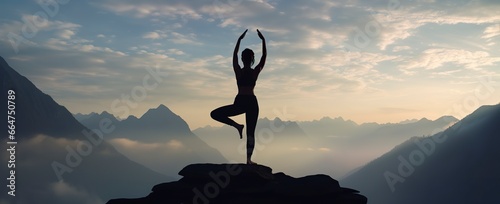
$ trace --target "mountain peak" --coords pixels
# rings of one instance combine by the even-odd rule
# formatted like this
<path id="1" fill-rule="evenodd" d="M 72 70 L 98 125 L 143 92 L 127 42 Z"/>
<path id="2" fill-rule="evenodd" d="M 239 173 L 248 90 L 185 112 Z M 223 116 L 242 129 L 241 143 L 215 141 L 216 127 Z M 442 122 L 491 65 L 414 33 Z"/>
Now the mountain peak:
<path id="1" fill-rule="evenodd" d="M 279 117 L 275 117 L 274 121 L 279 123 L 283 123 L 283 122 Z"/>
<path id="2" fill-rule="evenodd" d="M 334 120 L 342 121 L 346 121 L 342 118 L 344 117 L 339 116 L 339 117 L 334 118 Z"/>
<path id="3" fill-rule="evenodd" d="M 5 77 L 9 75 L 9 69 L 11 69 L 9 65 L 4 58 L 0 56 L 0 70 L 1 76 Z"/>
<path id="4" fill-rule="evenodd" d="M 479 119 L 485 119 L 494 115 L 496 111 L 500 112 L 500 104 L 496 105 L 484 105 L 480 107 L 470 114 L 468 115 L 460 121 L 459 122 L 459 123 L 473 121 Z"/>
<path id="5" fill-rule="evenodd" d="M 96 114 L 95 112 L 92 112 L 88 114 L 78 113 L 73 114 L 73 117 L 79 121 L 80 122 L 87 119 Z"/>
<path id="6" fill-rule="evenodd" d="M 167 108 L 164 104 L 160 104 L 156 109 L 164 109 L 169 110 L 168 107 Z"/>
<path id="7" fill-rule="evenodd" d="M 480 107 L 472 113 L 470 114 L 472 115 L 477 114 L 481 114 L 485 112 L 494 111 L 496 109 L 500 109 L 500 103 L 496 105 L 484 105 Z"/>
<path id="8" fill-rule="evenodd" d="M 178 117 L 175 113 L 170 110 L 169 108 L 162 104 L 161 104 L 156 108 L 152 108 L 150 109 L 139 118 L 143 119 L 152 117 L 155 118 L 159 118 L 157 117 L 163 118 L 167 117 L 169 118 L 177 116 Z"/>
<path id="9" fill-rule="evenodd" d="M 341 116 L 333 118 L 326 116 L 324 117 L 323 117 L 318 121 L 325 122 L 345 122 L 345 120 Z"/>
<path id="10" fill-rule="evenodd" d="M 123 121 L 122 125 L 128 126 L 128 128 L 134 129 L 134 127 L 141 128 L 147 127 L 151 131 L 159 131 L 165 133 L 166 130 L 173 134 L 182 135 L 188 135 L 192 134 L 188 125 L 180 116 L 176 114 L 164 105 L 162 104 L 155 108 L 152 108 L 145 112 L 142 116 L 138 118 L 134 116 L 130 116 Z"/>
<path id="11" fill-rule="evenodd" d="M 107 118 L 111 119 L 116 120 L 116 117 L 112 114 L 106 111 L 102 111 L 104 112 L 101 112 L 100 116 L 104 118 Z"/>
<path id="12" fill-rule="evenodd" d="M 138 120 L 138 118 L 137 117 L 133 115 L 129 115 L 125 120 Z"/>
<path id="13" fill-rule="evenodd" d="M 0 65 L 2 65 L 2 66 L 0 66 L 3 70 L 4 68 L 5 70 L 6 66 L 3 66 L 3 65 L 7 65 L 7 63 L 5 59 L 1 56 L 0 57 Z"/>
<path id="14" fill-rule="evenodd" d="M 414 123 L 420 121 L 417 119 L 407 119 L 398 123 L 401 124 L 407 124 Z"/>
<path id="15" fill-rule="evenodd" d="M 438 121 L 453 122 L 459 121 L 458 120 L 456 117 L 452 116 L 443 116 L 435 120 Z"/>
<path id="16" fill-rule="evenodd" d="M 429 122 L 432 120 L 430 120 L 425 117 L 421 118 L 418 122 Z"/>

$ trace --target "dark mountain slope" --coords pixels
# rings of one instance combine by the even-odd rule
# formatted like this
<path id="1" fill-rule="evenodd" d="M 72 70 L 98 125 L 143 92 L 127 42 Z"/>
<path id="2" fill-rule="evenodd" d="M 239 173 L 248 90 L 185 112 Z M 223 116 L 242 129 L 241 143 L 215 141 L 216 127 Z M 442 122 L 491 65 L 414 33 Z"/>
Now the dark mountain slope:
<path id="1" fill-rule="evenodd" d="M 351 186 L 361 191 L 375 203 L 499 203 L 500 199 L 497 194 L 500 190 L 500 147 L 500 105 L 483 106 L 462 120 L 443 132 L 429 137 L 415 137 L 405 142 L 362 168 L 341 181 L 345 185 Z"/>
<path id="2" fill-rule="evenodd" d="M 18 196 L 5 198 L 6 194 L 0 196 L 0 203 L 98 203 L 113 197 L 141 195 L 144 189 L 160 181 L 167 181 L 172 180 L 130 160 L 118 152 L 109 144 L 95 134 L 85 134 L 91 132 L 78 122 L 67 109 L 57 103 L 48 95 L 41 91 L 25 77 L 20 75 L 14 70 L 0 57 L 0 75 L 2 79 L 1 88 L 2 94 L 6 97 L 7 90 L 14 90 L 16 94 L 15 124 L 16 128 L 16 164 L 15 168 L 8 169 L 6 164 L 1 170 L 3 179 L 9 177 L 9 170 L 16 170 L 16 190 Z M 3 137 L 0 147 L 5 150 L 11 147 Z M 7 164 L 9 158 L 2 153 L 1 163 Z M 1 127 L 1 132 L 7 132 L 6 125 Z M 6 100 L 2 100 L 3 107 L 7 107 Z M 6 108 L 1 111 L 3 115 L 7 115 Z M 7 124 L 6 117 L 2 117 L 2 121 Z M 130 175 L 142 175 L 140 177 Z"/>

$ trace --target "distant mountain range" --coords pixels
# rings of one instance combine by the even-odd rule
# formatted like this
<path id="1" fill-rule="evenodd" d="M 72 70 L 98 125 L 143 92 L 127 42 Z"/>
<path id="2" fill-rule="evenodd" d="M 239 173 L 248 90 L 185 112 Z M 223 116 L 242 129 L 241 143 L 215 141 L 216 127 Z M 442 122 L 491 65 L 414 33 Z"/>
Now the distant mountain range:
<path id="1" fill-rule="evenodd" d="M 398 123 L 379 124 L 375 123 L 366 123 L 359 125 L 352 121 L 341 118 L 332 118 L 325 117 L 320 120 L 296 122 L 292 121 L 283 121 L 279 118 L 272 119 L 264 118 L 258 120 L 256 132 L 256 147 L 254 151 L 254 156 L 259 162 L 270 165 L 279 170 L 286 170 L 296 177 L 318 172 L 328 174 L 340 179 L 346 173 L 388 151 L 395 146 L 413 136 L 429 135 L 441 131 L 457 121 L 455 117 L 445 116 L 433 121 L 425 118 L 418 120 L 408 120 Z M 191 163 L 202 162 L 222 162 L 226 161 L 243 162 L 246 157 L 245 143 L 247 138 L 240 140 L 235 129 L 228 126 L 215 127 L 207 126 L 193 131 L 197 136 L 193 134 L 184 120 L 165 106 L 161 104 L 158 108 L 149 110 L 139 118 L 132 116 L 120 121 L 108 112 L 84 114 L 75 114 L 81 123 L 91 129 L 98 128 L 100 122 L 104 119 L 110 120 L 116 127 L 114 131 L 106 136 L 107 140 L 128 157 L 156 171 L 169 175 L 175 175 L 177 169 Z M 175 146 L 169 145 L 173 141 L 194 150 L 189 152 L 179 152 Z M 283 155 L 298 159 L 292 161 L 283 159 Z M 149 144 L 157 144 L 152 148 L 144 148 Z M 315 165 L 314 169 L 308 168 Z"/>
<path id="2" fill-rule="evenodd" d="M 17 197 L 13 197 L 3 194 L 0 198 L 0 203 L 101 203 L 111 198 L 123 196 L 143 195 L 150 186 L 161 181 L 168 181 L 172 179 L 149 169 L 130 160 L 115 150 L 108 142 L 100 140 L 95 134 L 84 134 L 90 131 L 79 123 L 66 108 L 58 104 L 48 95 L 39 90 L 33 83 L 10 67 L 4 59 L 0 57 L 1 92 L 4 100 L 0 102 L 3 107 L 7 107 L 7 90 L 15 90 L 16 142 L 16 164 L 15 169 Z M 6 165 L 2 167 L 2 178 L 8 178 L 9 170 Z M 4 151 L 9 148 L 3 137 L 0 146 Z M 2 156 L 1 163 L 7 164 L 8 156 Z M 1 108 L 2 115 L 6 116 L 7 108 Z M 1 123 L 7 124 L 6 117 L 1 117 Z M 5 133 L 7 126 L 1 125 L 1 131 Z M 4 189 L 7 183 L 4 179 Z"/>
<path id="3" fill-rule="evenodd" d="M 369 163 L 341 181 L 342 184 L 358 189 L 368 197 L 371 203 L 389 204 L 404 203 L 412 204 L 427 203 L 500 203 L 499 191 L 500 193 L 500 150 L 498 146 L 500 142 L 500 105 L 483 106 L 443 132 L 427 137 L 414 137 L 399 145 L 387 153 Z"/>
<path id="4" fill-rule="evenodd" d="M 304 165 L 305 160 L 300 159 L 294 160 L 289 158 L 295 158 L 299 155 L 304 159 L 313 155 L 309 153 L 304 154 L 302 150 L 316 146 L 312 142 L 311 138 L 300 128 L 296 122 L 290 121 L 283 121 L 279 118 L 272 119 L 264 118 L 258 119 L 255 135 L 255 147 L 253 157 L 255 161 L 261 164 L 273 166 L 277 171 L 284 171 L 286 170 L 295 176 L 305 175 L 310 172 L 310 168 Z M 226 125 L 221 127 L 206 127 L 195 129 L 193 132 L 210 145 L 218 149 L 229 161 L 240 162 L 244 162 L 246 158 L 246 133 L 241 140 L 235 128 Z"/>
<path id="5" fill-rule="evenodd" d="M 319 172 L 328 174 L 338 178 L 355 168 L 379 156 L 409 138 L 416 136 L 430 135 L 443 130 L 458 121 L 455 117 L 445 116 L 433 121 L 425 118 L 418 120 L 408 120 L 398 123 L 379 124 L 375 123 L 366 123 L 359 125 L 353 121 L 340 118 L 333 118 L 325 117 L 319 120 L 294 122 L 295 121 L 282 121 L 279 117 L 272 120 L 265 118 L 258 120 L 256 132 L 257 141 L 256 152 L 256 158 L 265 164 L 273 164 L 274 168 L 281 169 L 280 165 L 293 175 L 298 176 Z M 216 148 L 227 158 L 231 161 L 240 161 L 245 158 L 244 144 L 246 140 L 239 140 L 236 130 L 231 126 L 214 127 L 208 126 L 192 131 L 208 144 Z M 294 160 L 283 159 L 283 154 Z"/>
<path id="6" fill-rule="evenodd" d="M 164 105 L 160 105 L 156 108 L 150 109 L 139 118 L 131 116 L 123 120 L 119 120 L 114 116 L 108 112 L 84 114 L 75 114 L 75 117 L 80 119 L 81 123 L 90 129 L 98 129 L 100 125 L 103 121 L 111 122 L 114 126 L 114 130 L 106 135 L 106 140 L 108 141 L 123 154 L 135 161 L 163 174 L 175 177 L 180 169 L 189 164 L 193 163 L 214 162 L 218 163 L 227 162 L 227 159 L 217 150 L 208 145 L 196 135 L 192 133 L 187 123 L 181 117 L 177 115 Z"/>
<path id="7" fill-rule="evenodd" d="M 344 137 L 348 136 L 354 138 L 359 138 L 367 142 L 372 142 L 372 139 L 391 138 L 400 137 L 429 135 L 433 132 L 436 133 L 441 131 L 459 120 L 452 116 L 443 116 L 433 121 L 426 118 L 423 118 L 419 120 L 415 119 L 410 119 L 397 123 L 387 123 L 383 124 L 373 123 L 364 123 L 359 125 L 351 120 L 344 120 L 342 117 L 334 118 L 325 117 L 319 120 L 297 122 L 299 125 L 307 134 L 322 137 Z"/>
<path id="8" fill-rule="evenodd" d="M 418 120 L 406 120 L 399 123 L 388 123 L 384 124 L 372 123 L 364 123 L 359 125 L 352 121 L 341 118 L 335 118 L 333 119 L 326 117 L 320 120 L 298 122 L 299 126 L 312 138 L 317 142 L 334 150 L 336 156 L 331 159 L 335 170 L 334 173 L 340 178 L 350 171 L 374 159 L 390 150 L 395 146 L 403 142 L 412 137 L 417 136 L 431 135 L 442 131 L 459 120 L 450 116 L 444 116 L 434 120 L 429 120 L 425 118 Z"/>
<path id="9" fill-rule="evenodd" d="M 123 120 L 119 120 L 113 115 L 105 111 L 101 113 L 80 114 L 80 113 L 73 115 L 78 119 L 80 123 L 89 128 L 94 129 L 99 128 L 99 123 L 104 119 L 109 120 L 114 124 L 116 128 L 112 133 L 108 134 L 106 139 L 123 138 L 144 142 L 164 142 L 169 140 L 173 137 L 193 136 L 187 123 L 179 116 L 174 113 L 164 105 L 160 105 L 156 108 L 150 109 L 139 118 L 131 116 Z M 152 134 L 145 134 L 147 133 L 154 133 Z"/>

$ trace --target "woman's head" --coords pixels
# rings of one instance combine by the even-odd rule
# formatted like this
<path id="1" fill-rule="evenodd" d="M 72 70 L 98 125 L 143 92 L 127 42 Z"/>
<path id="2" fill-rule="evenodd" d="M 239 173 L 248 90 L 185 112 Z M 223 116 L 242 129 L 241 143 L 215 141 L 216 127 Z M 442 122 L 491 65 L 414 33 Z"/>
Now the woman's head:
<path id="1" fill-rule="evenodd" d="M 247 48 L 246 49 L 242 51 L 242 58 L 241 58 L 243 63 L 245 67 L 249 67 L 253 65 L 255 60 L 254 57 L 254 53 L 251 49 Z"/>

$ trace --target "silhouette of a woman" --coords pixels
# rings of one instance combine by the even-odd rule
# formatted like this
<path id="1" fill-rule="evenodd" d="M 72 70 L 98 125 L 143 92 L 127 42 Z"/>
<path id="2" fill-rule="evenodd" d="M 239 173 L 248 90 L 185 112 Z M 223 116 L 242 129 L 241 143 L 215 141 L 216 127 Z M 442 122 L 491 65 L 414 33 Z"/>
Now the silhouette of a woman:
<path id="1" fill-rule="evenodd" d="M 247 164 L 255 164 L 251 159 L 255 143 L 255 130 L 257 122 L 259 110 L 257 99 L 253 91 L 259 74 L 265 65 L 267 53 L 265 39 L 261 32 L 257 28 L 258 35 L 262 42 L 262 56 L 259 63 L 252 69 L 251 67 L 254 63 L 254 52 L 248 48 L 242 51 L 242 56 L 243 68 L 241 68 L 238 62 L 238 53 L 240 42 L 244 37 L 248 29 L 238 38 L 233 54 L 233 68 L 236 78 L 238 89 L 238 93 L 234 100 L 233 104 L 224 106 L 216 109 L 211 112 L 211 117 L 215 120 L 234 127 L 238 130 L 241 140 L 244 125 L 237 123 L 228 117 L 239 115 L 245 113 L 247 129 L 246 128 L 247 138 Z"/>

